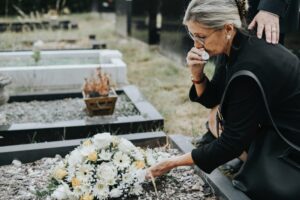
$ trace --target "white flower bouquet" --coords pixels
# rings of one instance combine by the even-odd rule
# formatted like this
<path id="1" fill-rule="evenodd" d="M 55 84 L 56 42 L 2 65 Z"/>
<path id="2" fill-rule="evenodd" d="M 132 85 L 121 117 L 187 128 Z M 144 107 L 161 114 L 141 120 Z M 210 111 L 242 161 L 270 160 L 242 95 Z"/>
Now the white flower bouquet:
<path id="1" fill-rule="evenodd" d="M 77 200 L 98 200 L 139 195 L 143 192 L 142 183 L 145 182 L 145 169 L 157 162 L 170 156 L 166 153 L 157 152 L 151 149 L 144 150 L 135 146 L 128 140 L 116 136 L 112 136 L 108 133 L 96 134 L 93 138 L 85 140 L 82 144 L 67 155 L 64 160 L 55 167 L 52 174 L 51 182 L 48 187 L 48 191 L 51 199 L 64 200 L 64 199 Z"/>

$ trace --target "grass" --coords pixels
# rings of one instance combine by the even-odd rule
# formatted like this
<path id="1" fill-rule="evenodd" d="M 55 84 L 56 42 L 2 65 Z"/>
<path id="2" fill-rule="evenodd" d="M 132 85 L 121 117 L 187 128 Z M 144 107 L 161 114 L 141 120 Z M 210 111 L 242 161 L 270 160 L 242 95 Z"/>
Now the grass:
<path id="1" fill-rule="evenodd" d="M 165 119 L 165 127 L 164 131 L 169 134 L 182 134 L 190 136 L 196 136 L 205 132 L 205 123 L 207 119 L 208 110 L 196 103 L 191 103 L 188 97 L 189 89 L 191 85 L 190 77 L 188 69 L 180 63 L 178 63 L 160 54 L 157 47 L 151 47 L 141 42 L 131 38 L 123 38 L 115 34 L 115 25 L 114 16 L 106 14 L 100 15 L 91 13 L 89 14 L 81 14 L 68 16 L 71 19 L 78 22 L 79 26 L 79 30 L 71 31 L 41 31 L 22 33 L 4 33 L 0 34 L 0 49 L 15 50 L 22 49 L 21 41 L 26 39 L 29 40 L 37 39 L 46 40 L 52 39 L 81 38 L 86 37 L 90 34 L 96 34 L 97 39 L 107 43 L 108 49 L 119 49 L 123 54 L 123 60 L 127 63 L 128 71 L 127 71 L 129 83 L 138 86 L 146 98 L 155 106 Z M 208 63 L 207 73 L 211 74 L 213 69 L 212 65 Z"/>

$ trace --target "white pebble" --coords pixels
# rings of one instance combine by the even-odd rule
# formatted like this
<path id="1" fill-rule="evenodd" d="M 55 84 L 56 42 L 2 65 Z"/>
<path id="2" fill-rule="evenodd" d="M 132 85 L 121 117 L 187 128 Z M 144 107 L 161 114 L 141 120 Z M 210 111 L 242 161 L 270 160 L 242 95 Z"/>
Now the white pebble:
<path id="1" fill-rule="evenodd" d="M 20 167 L 22 165 L 21 161 L 17 160 L 13 160 L 12 162 L 12 166 L 13 165 L 16 167 Z"/>

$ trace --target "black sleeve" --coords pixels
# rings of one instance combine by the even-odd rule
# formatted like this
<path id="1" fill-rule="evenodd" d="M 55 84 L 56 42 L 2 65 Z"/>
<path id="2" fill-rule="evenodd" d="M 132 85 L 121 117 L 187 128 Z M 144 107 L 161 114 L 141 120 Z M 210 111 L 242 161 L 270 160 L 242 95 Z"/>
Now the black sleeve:
<path id="1" fill-rule="evenodd" d="M 204 171 L 209 173 L 217 167 L 239 156 L 244 150 L 248 148 L 258 129 L 258 125 L 263 120 L 265 115 L 262 97 L 259 89 L 255 81 L 247 77 L 240 77 L 232 82 L 228 91 L 223 107 L 222 112 L 225 119 L 224 130 L 219 138 L 210 143 L 192 151 L 192 156 L 194 163 Z"/>
<path id="2" fill-rule="evenodd" d="M 260 0 L 258 7 L 258 10 L 262 10 L 270 12 L 276 14 L 281 17 L 284 17 L 286 14 L 287 10 L 291 0 Z"/>
<path id="3" fill-rule="evenodd" d="M 197 102 L 208 108 L 212 108 L 219 104 L 221 99 L 222 94 L 224 90 L 225 85 L 226 73 L 226 68 L 224 62 L 225 57 L 219 57 L 219 61 L 216 65 L 215 71 L 211 81 L 207 80 L 206 87 L 202 95 L 199 98 L 198 96 L 194 85 L 192 85 L 189 94 L 190 101 Z"/>

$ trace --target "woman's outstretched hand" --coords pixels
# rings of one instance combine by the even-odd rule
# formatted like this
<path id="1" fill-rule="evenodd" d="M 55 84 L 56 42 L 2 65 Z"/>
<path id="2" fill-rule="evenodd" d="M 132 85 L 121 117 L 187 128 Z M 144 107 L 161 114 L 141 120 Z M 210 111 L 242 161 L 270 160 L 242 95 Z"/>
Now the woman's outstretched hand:
<path id="1" fill-rule="evenodd" d="M 172 169 L 179 166 L 187 166 L 192 165 L 194 164 L 193 160 L 191 156 L 191 153 L 188 153 L 183 155 L 167 159 L 156 164 L 147 169 L 146 175 L 146 179 L 151 179 L 152 177 L 154 178 L 162 175 L 168 172 Z"/>
<path id="2" fill-rule="evenodd" d="M 165 160 L 154 165 L 147 169 L 146 175 L 146 179 L 151 179 L 153 177 L 157 177 L 162 175 L 168 172 L 174 167 L 172 163 L 172 160 L 170 159 L 166 159 L 168 160 Z"/>

